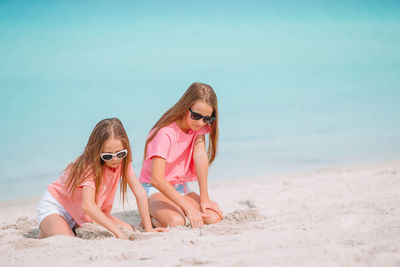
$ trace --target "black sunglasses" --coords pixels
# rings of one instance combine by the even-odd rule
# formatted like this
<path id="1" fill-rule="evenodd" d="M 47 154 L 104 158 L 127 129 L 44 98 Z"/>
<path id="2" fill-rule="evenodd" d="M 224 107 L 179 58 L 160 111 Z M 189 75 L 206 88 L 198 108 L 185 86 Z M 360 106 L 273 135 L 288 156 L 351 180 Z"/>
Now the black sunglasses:
<path id="1" fill-rule="evenodd" d="M 215 119 L 216 121 L 216 116 L 215 118 L 214 114 L 211 116 L 204 116 L 198 113 L 192 111 L 190 107 L 189 109 L 190 113 L 191 111 L 190 118 L 194 120 L 199 120 L 203 118 L 203 121 L 206 123 L 212 123 Z"/>

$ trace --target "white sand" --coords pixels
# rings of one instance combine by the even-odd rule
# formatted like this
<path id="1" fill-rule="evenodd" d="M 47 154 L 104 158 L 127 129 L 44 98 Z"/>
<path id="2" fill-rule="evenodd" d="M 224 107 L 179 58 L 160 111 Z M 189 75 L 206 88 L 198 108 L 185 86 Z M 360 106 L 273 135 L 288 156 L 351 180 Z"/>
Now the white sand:
<path id="1" fill-rule="evenodd" d="M 358 167 L 327 169 L 298 174 L 218 182 L 210 183 L 210 194 L 220 205 L 226 216 L 225 220 L 218 224 L 197 229 L 186 227 L 172 229 L 167 233 L 144 233 L 140 231 L 134 232 L 135 241 L 117 240 L 95 225 L 88 225 L 79 230 L 80 238 L 58 236 L 40 240 L 34 238 L 37 234 L 37 225 L 35 219 L 38 199 L 22 202 L 0 203 L 0 266 L 191 266 L 195 265 L 218 266 L 400 266 L 400 161 Z M 118 203 L 115 209 L 116 215 L 132 224 L 138 224 L 139 218 L 134 204 L 124 212 Z"/>

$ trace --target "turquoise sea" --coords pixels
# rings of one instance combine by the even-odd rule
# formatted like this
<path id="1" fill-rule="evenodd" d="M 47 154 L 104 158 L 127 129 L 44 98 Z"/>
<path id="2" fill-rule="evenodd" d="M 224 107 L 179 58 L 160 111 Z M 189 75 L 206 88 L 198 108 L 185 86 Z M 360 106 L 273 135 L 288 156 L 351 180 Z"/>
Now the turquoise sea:
<path id="1" fill-rule="evenodd" d="M 400 159 L 400 1 L 253 1 L 73 1 L 13 1 L 1 0 L 0 5 L 0 106 L 1 116 L 0 146 L 3 156 L 0 165 L 0 201 L 41 195 L 48 184 L 55 180 L 66 166 L 82 152 L 92 129 L 99 120 L 108 117 L 121 118 L 129 135 L 134 153 L 134 166 L 136 173 L 140 173 L 144 142 L 149 130 L 162 113 L 175 103 L 193 81 L 209 83 L 218 94 L 220 113 L 220 140 L 217 158 L 210 171 L 209 180 L 242 178 L 323 168 Z"/>

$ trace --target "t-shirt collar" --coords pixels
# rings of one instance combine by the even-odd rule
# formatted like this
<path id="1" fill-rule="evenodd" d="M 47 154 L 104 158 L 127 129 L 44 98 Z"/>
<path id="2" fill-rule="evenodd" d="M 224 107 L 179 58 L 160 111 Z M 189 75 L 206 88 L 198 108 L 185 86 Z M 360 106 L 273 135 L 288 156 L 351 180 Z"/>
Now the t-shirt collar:
<path id="1" fill-rule="evenodd" d="M 185 135 L 193 135 L 194 132 L 196 132 L 191 129 L 189 129 L 189 130 L 186 134 L 177 124 L 175 120 L 172 124 L 175 128 L 179 130 L 179 132 L 180 132 Z"/>

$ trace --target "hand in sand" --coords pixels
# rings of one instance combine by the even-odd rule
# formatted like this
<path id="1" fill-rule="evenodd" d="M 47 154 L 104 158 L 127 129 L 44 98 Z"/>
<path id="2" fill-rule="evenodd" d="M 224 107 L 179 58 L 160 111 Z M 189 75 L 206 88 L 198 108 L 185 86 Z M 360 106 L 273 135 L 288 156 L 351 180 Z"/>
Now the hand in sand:
<path id="1" fill-rule="evenodd" d="M 158 227 L 157 228 L 153 228 L 148 230 L 145 231 L 147 232 L 167 232 L 169 231 L 168 228 Z"/>
<path id="2" fill-rule="evenodd" d="M 118 239 L 129 240 L 128 235 L 127 237 L 123 231 L 119 231 L 116 233 L 115 234 Z"/>
<path id="3" fill-rule="evenodd" d="M 167 232 L 169 231 L 168 228 L 161 227 L 149 228 L 147 229 L 144 225 L 142 220 L 139 224 L 139 226 L 143 228 L 143 230 L 144 228 L 146 232 Z"/>
<path id="4" fill-rule="evenodd" d="M 219 215 L 221 219 L 223 219 L 223 215 L 221 210 L 216 202 L 209 200 L 211 199 L 201 200 L 200 205 L 201 211 L 205 214 L 207 209 L 213 210 L 214 211 Z"/>
<path id="5" fill-rule="evenodd" d="M 200 227 L 204 225 L 203 218 L 210 217 L 210 215 L 208 215 L 199 211 L 193 207 L 192 207 L 186 211 L 186 215 L 188 218 L 192 227 L 192 228 L 196 228 Z"/>

